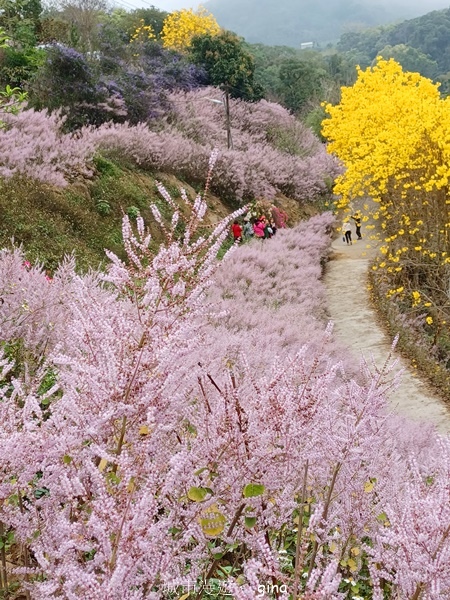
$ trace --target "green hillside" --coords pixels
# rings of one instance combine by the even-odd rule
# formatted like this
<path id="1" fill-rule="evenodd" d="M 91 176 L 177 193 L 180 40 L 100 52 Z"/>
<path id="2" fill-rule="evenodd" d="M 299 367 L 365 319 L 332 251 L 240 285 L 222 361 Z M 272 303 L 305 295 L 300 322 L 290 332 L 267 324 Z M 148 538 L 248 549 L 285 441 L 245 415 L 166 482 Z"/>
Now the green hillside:
<path id="1" fill-rule="evenodd" d="M 101 265 L 106 261 L 105 248 L 123 256 L 122 231 L 122 217 L 126 212 L 133 221 L 138 211 L 142 214 L 154 237 L 155 245 L 159 242 L 160 229 L 153 226 L 149 204 L 155 203 L 164 217 L 167 208 L 157 189 L 155 181 L 162 181 L 175 200 L 180 197 L 180 185 L 186 189 L 191 197 L 195 197 L 195 190 L 183 182 L 170 175 L 160 173 L 154 174 L 98 157 L 96 161 L 96 175 L 92 180 L 78 179 L 66 188 L 61 189 L 23 178 L 17 178 L 8 181 L 0 180 L 0 210 L 2 217 L 0 232 L 0 247 L 11 247 L 11 239 L 17 245 L 22 245 L 28 260 L 42 263 L 50 274 L 66 255 L 75 255 L 79 267 L 83 270 Z M 211 210 L 208 216 L 216 222 L 232 210 L 210 194 L 207 199 Z"/>

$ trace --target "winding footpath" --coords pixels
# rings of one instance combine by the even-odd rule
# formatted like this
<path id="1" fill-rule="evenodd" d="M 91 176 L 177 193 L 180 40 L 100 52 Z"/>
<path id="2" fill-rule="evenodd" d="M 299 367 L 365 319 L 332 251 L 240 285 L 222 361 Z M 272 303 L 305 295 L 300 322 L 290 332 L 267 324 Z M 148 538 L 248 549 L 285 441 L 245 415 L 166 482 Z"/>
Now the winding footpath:
<path id="1" fill-rule="evenodd" d="M 392 342 L 378 324 L 376 314 L 371 305 L 367 288 L 369 261 L 376 251 L 376 242 L 369 241 L 369 232 L 362 230 L 363 239 L 347 246 L 339 236 L 332 244 L 332 253 L 326 269 L 324 280 L 326 289 L 329 318 L 334 322 L 334 331 L 337 338 L 359 359 L 363 356 L 369 362 L 373 360 L 378 367 L 382 367 L 389 355 Z M 446 406 L 442 400 L 438 398 L 425 382 L 420 380 L 413 372 L 409 364 L 395 352 L 394 357 L 400 359 L 396 367 L 403 370 L 400 386 L 391 394 L 390 401 L 393 411 L 417 421 L 435 424 L 441 433 L 450 433 L 450 406 Z"/>

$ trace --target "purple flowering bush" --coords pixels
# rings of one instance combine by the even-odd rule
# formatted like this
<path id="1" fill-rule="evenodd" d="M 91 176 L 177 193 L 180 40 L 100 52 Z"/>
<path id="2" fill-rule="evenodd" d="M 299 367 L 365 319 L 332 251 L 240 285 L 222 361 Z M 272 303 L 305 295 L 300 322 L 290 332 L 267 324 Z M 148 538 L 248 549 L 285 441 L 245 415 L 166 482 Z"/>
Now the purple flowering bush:
<path id="1" fill-rule="evenodd" d="M 47 54 L 45 62 L 35 74 L 29 86 L 29 106 L 38 110 L 58 111 L 63 113 L 66 118 L 64 125 L 65 130 L 71 131 L 88 124 L 97 125 L 113 119 L 123 122 L 127 112 L 119 90 L 115 89 L 100 81 L 85 56 L 72 48 L 60 44 L 56 44 L 47 50 Z"/>
<path id="2" fill-rule="evenodd" d="M 125 46 L 116 54 L 104 47 L 91 58 L 69 47 L 57 44 L 48 49 L 45 62 L 35 75 L 29 87 L 30 106 L 37 109 L 60 110 L 66 115 L 65 129 L 72 131 L 86 125 L 98 126 L 106 122 L 128 122 L 132 124 L 151 121 L 164 115 L 170 107 L 169 94 L 175 90 L 190 91 L 205 82 L 205 75 L 203 71 L 187 61 L 178 53 L 165 49 L 157 42 L 149 41 L 138 46 Z"/>
<path id="3" fill-rule="evenodd" d="M 19 250 L 0 254 L 0 321 L 2 333 L 0 367 L 0 520 L 3 533 L 16 541 L 15 564 L 1 571 L 3 584 L 16 581 L 34 599 L 47 598 L 128 600 L 177 598 L 196 584 L 195 598 L 204 598 L 204 585 L 224 585 L 237 600 L 261 598 L 343 599 L 356 592 L 380 600 L 386 596 L 418 599 L 446 597 L 450 583 L 449 441 L 426 428 L 410 426 L 388 414 L 385 398 L 395 384 L 390 367 L 373 373 L 364 363 L 357 377 L 335 356 L 331 328 L 325 326 L 318 259 L 326 254 L 330 217 L 326 214 L 291 232 L 280 232 L 274 239 L 235 249 L 231 261 L 220 266 L 215 257 L 239 211 L 217 225 L 208 238 L 200 234 L 207 207 L 202 195 L 190 202 L 183 193 L 187 217 L 182 238 L 176 234 L 183 216 L 165 189 L 159 187 L 172 216 L 164 219 L 155 205 L 151 210 L 166 236 L 157 253 L 149 252 L 150 236 L 139 216 L 134 227 L 124 216 L 123 233 L 127 262 L 108 252 L 111 264 L 106 274 L 77 275 L 72 262 L 65 262 L 50 282 L 38 267 L 25 266 Z M 224 338 L 229 330 L 232 340 L 243 340 L 231 350 Z"/>

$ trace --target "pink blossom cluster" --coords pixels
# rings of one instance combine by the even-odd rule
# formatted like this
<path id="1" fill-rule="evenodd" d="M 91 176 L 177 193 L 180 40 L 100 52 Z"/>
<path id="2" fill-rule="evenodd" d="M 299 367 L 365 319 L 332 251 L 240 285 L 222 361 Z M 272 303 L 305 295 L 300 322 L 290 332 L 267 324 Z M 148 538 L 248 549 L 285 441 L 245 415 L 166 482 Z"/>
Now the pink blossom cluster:
<path id="1" fill-rule="evenodd" d="M 215 257 L 239 211 L 217 225 L 208 239 L 199 232 L 207 207 L 201 195 L 191 203 L 183 193 L 189 214 L 182 238 L 175 234 L 182 215 L 163 186 L 159 189 L 171 208 L 173 218 L 165 221 L 156 207 L 151 208 L 167 239 L 155 254 L 149 250 L 151 238 L 140 217 L 134 227 L 126 216 L 122 226 L 127 262 L 110 253 L 111 265 L 106 274 L 77 275 L 71 262 L 62 265 L 50 286 L 38 266 L 25 269 L 20 251 L 0 254 L 0 327 L 2 332 L 0 381 L 0 520 L 22 545 L 26 559 L 16 573 L 33 599 L 47 598 L 129 600 L 171 598 L 173 586 L 197 582 L 201 599 L 203 582 L 221 576 L 235 599 L 272 598 L 275 583 L 283 598 L 338 599 L 346 597 L 344 579 L 364 580 L 378 600 L 388 588 L 394 598 L 447 598 L 450 587 L 449 441 L 431 430 L 406 424 L 388 413 L 385 397 L 396 384 L 392 366 L 380 372 L 363 363 L 357 378 L 336 355 L 331 326 L 326 326 L 319 263 L 326 254 L 330 216 L 322 215 L 293 231 L 279 232 L 275 238 L 235 249 L 230 259 L 220 266 Z M 370 583 L 364 574 L 363 563 L 370 571 Z"/>
<path id="2" fill-rule="evenodd" d="M 6 113 L 1 117 L 5 125 L 0 129 L 0 145 L 4 148 L 0 160 L 0 176 L 8 178 L 17 175 L 24 176 L 57 186 L 67 186 L 67 180 L 80 175 L 90 175 L 91 171 L 88 166 L 93 156 L 95 148 L 86 138 L 80 139 L 74 135 L 64 134 L 61 130 L 64 120 L 57 112 L 50 114 L 45 111 L 24 110 L 16 114 Z"/>

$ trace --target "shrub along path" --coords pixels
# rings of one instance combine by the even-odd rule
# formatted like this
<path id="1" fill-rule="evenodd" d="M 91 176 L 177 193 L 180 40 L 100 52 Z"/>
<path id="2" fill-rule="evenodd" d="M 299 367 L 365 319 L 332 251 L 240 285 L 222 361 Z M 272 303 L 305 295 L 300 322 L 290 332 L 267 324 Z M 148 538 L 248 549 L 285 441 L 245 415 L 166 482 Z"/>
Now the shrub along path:
<path id="1" fill-rule="evenodd" d="M 392 342 L 378 324 L 376 314 L 371 305 L 368 289 L 368 271 L 370 258 L 376 251 L 375 242 L 369 240 L 370 233 L 363 228 L 361 241 L 353 241 L 351 247 L 342 242 L 342 235 L 332 243 L 332 253 L 326 269 L 325 280 L 329 317 L 334 323 L 334 331 L 337 339 L 352 351 L 356 357 L 365 357 L 368 362 L 373 358 L 378 368 L 384 364 L 390 352 Z M 393 411 L 417 421 L 435 424 L 441 432 L 450 432 L 450 408 L 445 405 L 424 382 L 417 377 L 409 364 L 396 353 L 395 358 L 399 358 L 398 369 L 404 369 L 400 386 L 392 394 L 390 400 Z M 354 238 L 354 225 L 352 231 Z"/>

